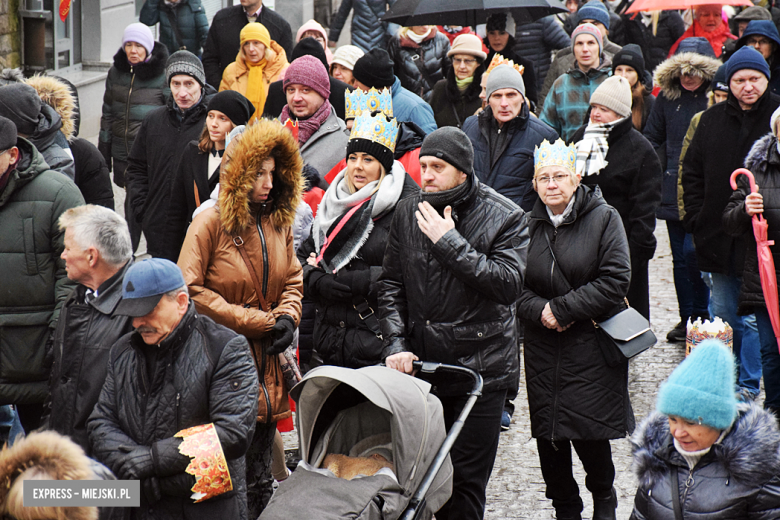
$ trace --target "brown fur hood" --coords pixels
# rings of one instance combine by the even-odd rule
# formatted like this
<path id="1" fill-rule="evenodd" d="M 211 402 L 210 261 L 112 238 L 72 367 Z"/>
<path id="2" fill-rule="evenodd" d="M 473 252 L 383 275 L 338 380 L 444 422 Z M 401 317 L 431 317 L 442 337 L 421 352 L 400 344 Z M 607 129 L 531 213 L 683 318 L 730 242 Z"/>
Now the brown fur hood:
<path id="1" fill-rule="evenodd" d="M 76 126 L 75 127 L 76 103 L 70 90 L 66 84 L 53 77 L 36 75 L 27 79 L 25 82 L 36 89 L 42 101 L 52 107 L 62 119 L 62 126 L 61 130 L 69 142 L 75 136 Z"/>
<path id="2" fill-rule="evenodd" d="M 681 87 L 679 80 L 683 74 L 690 74 L 699 76 L 704 78 L 706 82 L 710 82 L 722 63 L 717 59 L 690 52 L 683 52 L 669 58 L 663 62 L 656 68 L 653 79 L 655 85 L 659 86 L 667 98 L 671 100 L 675 100 L 681 96 Z"/>
<path id="3" fill-rule="evenodd" d="M 249 208 L 249 194 L 252 189 L 262 162 L 272 154 L 275 160 L 275 168 L 268 212 L 272 223 L 279 228 L 292 226 L 301 197 L 304 183 L 302 175 L 303 161 L 296 141 L 290 132 L 277 121 L 262 119 L 248 126 L 237 142 L 229 148 L 229 159 L 220 176 L 220 186 L 218 204 L 220 218 L 223 228 L 229 233 L 234 234 L 244 229 L 254 221 Z"/>
<path id="4" fill-rule="evenodd" d="M 30 478 L 64 480 L 94 480 L 95 476 L 90 467 L 90 462 L 81 448 L 66 437 L 50 432 L 32 433 L 25 438 L 19 438 L 12 447 L 3 449 L 0 455 L 0 512 L 10 515 L 21 520 L 32 520 L 52 518 L 59 518 L 63 520 L 94 520 L 98 518 L 97 508 L 91 507 L 40 508 L 22 507 L 21 482 L 14 483 L 26 470 L 25 480 Z M 54 512 L 59 510 L 61 517 Z"/>

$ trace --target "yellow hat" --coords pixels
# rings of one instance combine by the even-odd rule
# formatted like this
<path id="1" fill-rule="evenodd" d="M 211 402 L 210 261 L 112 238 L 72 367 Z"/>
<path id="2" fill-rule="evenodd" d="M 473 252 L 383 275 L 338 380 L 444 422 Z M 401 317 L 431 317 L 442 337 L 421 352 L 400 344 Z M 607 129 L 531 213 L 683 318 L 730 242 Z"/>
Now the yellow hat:
<path id="1" fill-rule="evenodd" d="M 269 33 L 265 26 L 259 23 L 253 22 L 245 25 L 240 33 L 240 44 L 241 48 L 248 41 L 254 40 L 263 43 L 267 48 L 270 47 L 271 38 Z"/>

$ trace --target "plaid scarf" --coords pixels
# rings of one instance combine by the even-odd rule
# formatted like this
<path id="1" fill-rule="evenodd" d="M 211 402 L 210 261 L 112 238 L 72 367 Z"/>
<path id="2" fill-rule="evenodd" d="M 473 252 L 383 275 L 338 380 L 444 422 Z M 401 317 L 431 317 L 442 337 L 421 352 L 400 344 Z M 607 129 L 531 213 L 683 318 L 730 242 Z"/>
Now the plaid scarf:
<path id="1" fill-rule="evenodd" d="M 625 120 L 627 118 L 621 118 L 617 120 L 609 123 L 595 123 L 589 122 L 585 130 L 584 135 L 582 140 L 576 144 L 577 153 L 576 156 L 575 171 L 582 177 L 598 174 L 608 164 L 606 157 L 609 149 L 608 140 L 609 134 L 613 128 Z"/>

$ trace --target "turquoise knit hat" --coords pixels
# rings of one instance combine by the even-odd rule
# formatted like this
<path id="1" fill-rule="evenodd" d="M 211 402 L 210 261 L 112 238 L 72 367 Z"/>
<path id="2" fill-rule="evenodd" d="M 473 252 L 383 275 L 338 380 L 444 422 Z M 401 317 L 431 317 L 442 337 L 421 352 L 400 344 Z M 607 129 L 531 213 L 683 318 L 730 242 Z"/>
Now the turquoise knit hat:
<path id="1" fill-rule="evenodd" d="M 736 369 L 733 353 L 718 340 L 706 340 L 698 345 L 693 351 L 672 373 L 666 382 L 661 387 L 658 395 L 657 406 L 658 411 L 666 415 L 672 415 L 703 424 L 719 430 L 727 429 L 734 421 L 737 415 L 737 403 L 735 391 L 735 379 Z"/>

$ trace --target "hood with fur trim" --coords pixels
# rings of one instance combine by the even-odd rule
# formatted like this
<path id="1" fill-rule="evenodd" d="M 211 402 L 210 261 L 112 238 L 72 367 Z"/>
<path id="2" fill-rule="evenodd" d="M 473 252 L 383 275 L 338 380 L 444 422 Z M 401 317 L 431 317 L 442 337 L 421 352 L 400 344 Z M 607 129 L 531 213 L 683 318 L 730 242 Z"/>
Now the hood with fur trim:
<path id="1" fill-rule="evenodd" d="M 119 49 L 113 58 L 113 65 L 119 71 L 125 73 L 135 73 L 139 79 L 146 80 L 153 79 L 165 73 L 165 66 L 169 56 L 169 52 L 166 46 L 159 42 L 154 42 L 154 45 L 151 56 L 148 61 L 132 66 L 127 59 L 127 56 L 123 48 Z"/>
<path id="2" fill-rule="evenodd" d="M 682 52 L 662 62 L 656 69 L 653 78 L 654 83 L 660 87 L 666 97 L 671 100 L 675 100 L 680 97 L 682 88 L 680 84 L 679 80 L 683 74 L 693 74 L 704 78 L 706 82 L 710 82 L 722 63 L 717 59 L 690 52 Z"/>
<path id="3" fill-rule="evenodd" d="M 53 108 L 58 114 L 62 121 L 62 126 L 61 131 L 69 141 L 76 136 L 76 127 L 75 118 L 77 109 L 75 100 L 68 86 L 63 82 L 53 77 L 40 75 L 35 75 L 24 82 L 36 89 L 42 101 Z"/>
<path id="4" fill-rule="evenodd" d="M 739 415 L 732 428 L 719 445 L 713 445 L 712 453 L 730 476 L 749 486 L 760 486 L 780 473 L 780 434 L 774 416 L 754 403 L 738 405 Z M 667 462 L 659 455 L 672 444 L 667 416 L 655 412 L 643 421 L 631 439 L 634 449 L 634 462 L 633 469 L 642 487 L 652 489 L 656 483 L 667 476 L 669 470 Z M 670 450 L 675 451 L 673 445 Z"/>
<path id="5" fill-rule="evenodd" d="M 0 512 L 21 520 L 33 520 L 51 518 L 52 509 L 58 511 L 62 520 L 96 520 L 98 516 L 97 507 L 32 508 L 22 508 L 20 481 L 15 487 L 14 483 L 25 471 L 32 470 L 39 475 L 43 473 L 56 480 L 94 480 L 96 476 L 92 470 L 90 460 L 79 446 L 66 437 L 51 431 L 36 433 L 32 433 L 25 438 L 18 439 L 12 447 L 3 449 L 0 453 Z"/>
<path id="6" fill-rule="evenodd" d="M 754 143 L 745 159 L 745 167 L 753 172 L 764 169 L 770 157 L 771 150 L 776 147 L 776 138 L 772 133 L 768 133 Z"/>
<path id="7" fill-rule="evenodd" d="M 249 195 L 253 187 L 262 162 L 270 156 L 275 158 L 275 166 L 273 184 L 268 203 L 270 207 L 265 210 L 274 225 L 278 228 L 292 226 L 302 194 L 304 182 L 302 175 L 303 161 L 296 141 L 289 130 L 277 121 L 262 119 L 247 127 L 236 143 L 229 148 L 229 159 L 220 175 L 220 186 L 218 200 L 218 208 L 222 225 L 227 232 L 232 234 L 240 232 L 254 221 L 249 205 Z"/>

